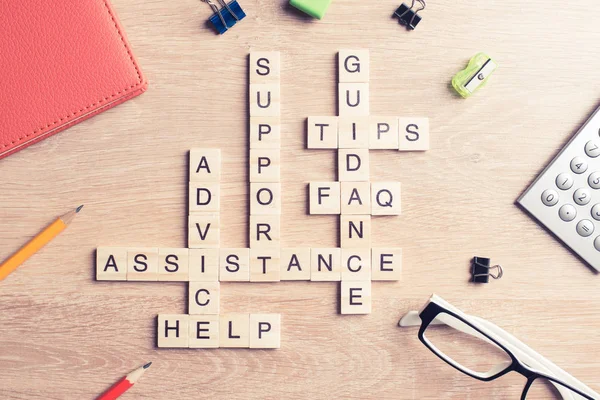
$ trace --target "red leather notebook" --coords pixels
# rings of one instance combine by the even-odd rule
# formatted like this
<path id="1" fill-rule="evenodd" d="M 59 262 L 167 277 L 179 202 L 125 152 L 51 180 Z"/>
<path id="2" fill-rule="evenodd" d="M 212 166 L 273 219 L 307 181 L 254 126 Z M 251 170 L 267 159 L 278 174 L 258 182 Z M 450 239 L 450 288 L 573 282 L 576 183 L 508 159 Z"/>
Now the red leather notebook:
<path id="1" fill-rule="evenodd" d="M 124 33 L 112 7 L 107 0 L 0 0 L 0 97 L 0 159 L 140 94 L 146 89 L 147 83 L 134 57 Z"/>

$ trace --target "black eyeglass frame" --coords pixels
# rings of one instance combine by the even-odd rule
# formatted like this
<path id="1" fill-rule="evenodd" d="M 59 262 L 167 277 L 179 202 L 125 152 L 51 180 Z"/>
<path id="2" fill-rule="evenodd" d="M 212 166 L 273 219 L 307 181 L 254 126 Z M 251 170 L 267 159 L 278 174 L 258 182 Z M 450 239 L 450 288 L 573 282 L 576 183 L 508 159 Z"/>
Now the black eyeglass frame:
<path id="1" fill-rule="evenodd" d="M 589 396 L 571 385 L 557 378 L 536 371 L 528 367 L 513 354 L 510 350 L 500 343 L 493 337 L 483 331 L 464 318 L 434 302 L 430 302 L 421 312 L 419 315 L 421 319 L 421 326 L 418 333 L 419 340 L 433 353 L 449 365 L 465 374 L 481 381 L 491 381 L 499 378 L 510 372 L 516 372 L 525 377 L 527 381 L 521 396 L 521 400 L 525 400 L 528 392 L 535 380 L 541 378 L 558 384 L 589 400 L 599 400 Z M 447 314 L 457 319 L 488 339 L 508 354 L 512 361 L 505 369 L 489 377 L 484 377 L 473 374 L 469 370 L 460 368 L 460 363 L 452 364 L 447 357 L 433 346 L 425 337 L 425 332 L 429 325 L 442 313 Z"/>

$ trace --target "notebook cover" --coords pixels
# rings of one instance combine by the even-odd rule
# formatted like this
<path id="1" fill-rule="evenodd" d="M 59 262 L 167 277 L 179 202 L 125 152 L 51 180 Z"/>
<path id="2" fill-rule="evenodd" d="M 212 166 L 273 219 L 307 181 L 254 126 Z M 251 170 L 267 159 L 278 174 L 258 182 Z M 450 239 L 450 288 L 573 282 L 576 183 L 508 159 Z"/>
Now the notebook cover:
<path id="1" fill-rule="evenodd" d="M 65 129 L 81 121 L 140 94 L 146 89 L 147 83 L 134 57 L 121 26 L 108 0 L 0 0 L 0 139 L 0 159 Z"/>

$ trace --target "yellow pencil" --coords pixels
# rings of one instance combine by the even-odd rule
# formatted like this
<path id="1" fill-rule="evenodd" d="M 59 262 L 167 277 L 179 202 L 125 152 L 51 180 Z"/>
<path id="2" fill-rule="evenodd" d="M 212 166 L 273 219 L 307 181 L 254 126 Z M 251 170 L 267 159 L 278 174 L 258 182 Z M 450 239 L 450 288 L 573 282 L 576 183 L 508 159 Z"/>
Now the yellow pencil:
<path id="1" fill-rule="evenodd" d="M 4 279 L 19 266 L 48 243 L 66 228 L 70 224 L 77 214 L 83 207 L 82 205 L 58 218 L 21 248 L 4 262 L 0 266 L 0 281 Z"/>

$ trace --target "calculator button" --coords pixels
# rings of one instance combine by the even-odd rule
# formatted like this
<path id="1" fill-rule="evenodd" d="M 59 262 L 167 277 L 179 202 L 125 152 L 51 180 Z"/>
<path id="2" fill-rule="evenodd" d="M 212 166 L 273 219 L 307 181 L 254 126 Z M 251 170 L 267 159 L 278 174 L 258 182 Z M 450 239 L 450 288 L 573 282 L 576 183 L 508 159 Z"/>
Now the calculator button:
<path id="1" fill-rule="evenodd" d="M 582 220 L 577 224 L 576 229 L 578 234 L 583 237 L 587 237 L 591 235 L 594 231 L 594 226 L 592 222 L 588 220 Z"/>
<path id="2" fill-rule="evenodd" d="M 596 220 L 600 221 L 600 204 L 596 204 L 592 207 L 591 212 L 591 216 Z"/>
<path id="3" fill-rule="evenodd" d="M 600 147 L 597 141 L 591 140 L 586 143 L 585 148 L 585 152 L 589 157 L 594 158 L 598 157 L 600 154 Z"/>
<path id="4" fill-rule="evenodd" d="M 559 200 L 559 197 L 557 192 L 553 190 L 549 189 L 543 192 L 541 198 L 543 203 L 547 206 L 551 207 L 557 204 Z"/>
<path id="5" fill-rule="evenodd" d="M 591 188 L 596 189 L 600 189 L 600 172 L 596 171 L 592 173 L 591 173 L 589 177 L 588 178 L 588 183 Z"/>
<path id="6" fill-rule="evenodd" d="M 573 172 L 577 174 L 581 174 L 583 173 L 587 170 L 588 166 L 587 162 L 581 157 L 576 157 L 571 160 L 570 167 Z"/>
<path id="7" fill-rule="evenodd" d="M 556 181 L 556 185 L 559 189 L 563 190 L 567 190 L 571 188 L 573 186 L 574 180 L 571 174 L 567 173 L 562 173 L 557 176 Z M 600 180 L 600 176 L 599 174 L 599 178 Z"/>
<path id="8" fill-rule="evenodd" d="M 573 197 L 575 203 L 582 206 L 587 204 L 590 202 L 591 198 L 591 192 L 586 188 L 579 188 L 574 192 Z"/>
<path id="9" fill-rule="evenodd" d="M 599 236 L 595 239 L 594 244 L 594 246 L 597 251 L 600 251 L 600 236 Z"/>
<path id="10" fill-rule="evenodd" d="M 572 205 L 571 204 L 567 204 L 562 206 L 559 210 L 559 215 L 562 220 L 566 222 L 570 222 L 576 218 L 577 214 L 576 208 Z"/>

